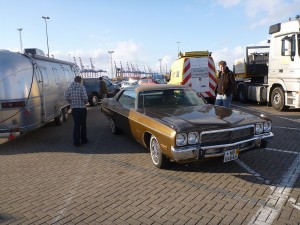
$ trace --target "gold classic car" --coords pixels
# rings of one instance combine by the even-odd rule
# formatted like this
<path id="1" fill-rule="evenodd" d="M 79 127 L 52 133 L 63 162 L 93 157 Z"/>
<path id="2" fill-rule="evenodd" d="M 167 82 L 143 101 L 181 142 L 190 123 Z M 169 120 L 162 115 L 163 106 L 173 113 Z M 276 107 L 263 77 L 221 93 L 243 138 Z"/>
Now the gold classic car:
<path id="1" fill-rule="evenodd" d="M 171 160 L 179 163 L 183 163 L 200 160 L 206 158 L 223 156 L 225 162 L 237 159 L 239 153 L 245 150 L 266 147 L 268 139 L 273 137 L 271 120 L 261 115 L 260 117 L 228 108 L 206 104 L 204 100 L 190 87 L 181 85 L 159 84 L 155 85 L 147 85 L 131 87 L 122 89 L 116 96 L 102 100 L 101 110 L 111 122 L 111 129 L 114 134 L 119 134 L 122 132 L 132 136 L 135 140 L 150 150 L 152 162 L 157 168 L 166 168 Z"/>

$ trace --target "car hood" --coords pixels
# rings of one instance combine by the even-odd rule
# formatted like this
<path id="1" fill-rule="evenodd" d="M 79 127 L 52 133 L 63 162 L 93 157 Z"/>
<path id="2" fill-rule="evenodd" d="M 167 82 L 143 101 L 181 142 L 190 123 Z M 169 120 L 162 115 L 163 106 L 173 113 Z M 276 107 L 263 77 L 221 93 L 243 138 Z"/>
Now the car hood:
<path id="1" fill-rule="evenodd" d="M 207 104 L 207 105 L 193 107 L 171 108 L 164 109 L 164 108 L 149 109 L 145 109 L 144 113 L 149 116 L 156 119 L 161 121 L 167 125 L 179 131 L 198 129 L 207 129 L 226 128 L 235 127 L 252 124 L 258 122 L 266 121 L 263 118 L 243 112 L 231 109 Z"/>

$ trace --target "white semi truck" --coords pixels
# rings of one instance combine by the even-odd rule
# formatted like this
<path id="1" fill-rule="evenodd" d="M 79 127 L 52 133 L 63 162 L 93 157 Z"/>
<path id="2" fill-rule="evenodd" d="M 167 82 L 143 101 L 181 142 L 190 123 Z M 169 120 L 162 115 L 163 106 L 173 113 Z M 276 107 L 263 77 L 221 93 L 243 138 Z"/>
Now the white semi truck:
<path id="1" fill-rule="evenodd" d="M 269 27 L 270 41 L 270 46 L 254 46 L 246 47 L 246 58 L 244 59 L 236 60 L 233 67 L 236 79 L 236 97 L 242 102 L 249 100 L 255 101 L 259 103 L 266 102 L 275 109 L 283 111 L 291 107 L 296 108 L 300 108 L 300 18 L 298 15 L 295 19 L 285 22 L 275 24 Z"/>

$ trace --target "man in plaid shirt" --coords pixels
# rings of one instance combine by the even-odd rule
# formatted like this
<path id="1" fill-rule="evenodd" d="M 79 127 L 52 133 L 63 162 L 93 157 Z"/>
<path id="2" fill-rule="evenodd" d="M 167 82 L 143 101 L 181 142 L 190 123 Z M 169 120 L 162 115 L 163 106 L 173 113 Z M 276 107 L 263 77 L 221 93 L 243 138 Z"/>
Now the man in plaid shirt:
<path id="1" fill-rule="evenodd" d="M 73 136 L 73 144 L 76 146 L 80 146 L 80 144 L 84 144 L 88 142 L 86 131 L 86 122 L 87 112 L 86 105 L 88 102 L 88 98 L 85 87 L 81 84 L 81 82 L 82 78 L 80 76 L 76 76 L 71 84 L 66 91 L 64 95 L 66 100 L 70 103 L 70 106 L 72 110 L 72 114 L 74 123 Z"/>

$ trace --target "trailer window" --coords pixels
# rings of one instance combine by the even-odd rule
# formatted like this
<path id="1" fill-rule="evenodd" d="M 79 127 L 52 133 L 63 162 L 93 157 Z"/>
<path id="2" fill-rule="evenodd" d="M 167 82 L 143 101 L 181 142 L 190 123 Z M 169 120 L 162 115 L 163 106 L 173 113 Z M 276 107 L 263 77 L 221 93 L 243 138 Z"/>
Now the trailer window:
<path id="1" fill-rule="evenodd" d="M 66 80 L 69 84 L 70 81 L 72 81 L 71 74 L 70 76 L 70 71 L 67 69 L 63 69 L 66 79 Z"/>
<path id="2" fill-rule="evenodd" d="M 56 68 L 52 68 L 52 69 L 55 79 L 56 84 L 59 84 L 60 82 L 59 75 L 58 77 L 58 72 Z"/>
<path id="3" fill-rule="evenodd" d="M 49 81 L 47 69 L 44 67 L 42 66 L 40 67 L 42 75 L 43 83 L 44 86 L 48 86 L 49 85 Z"/>

